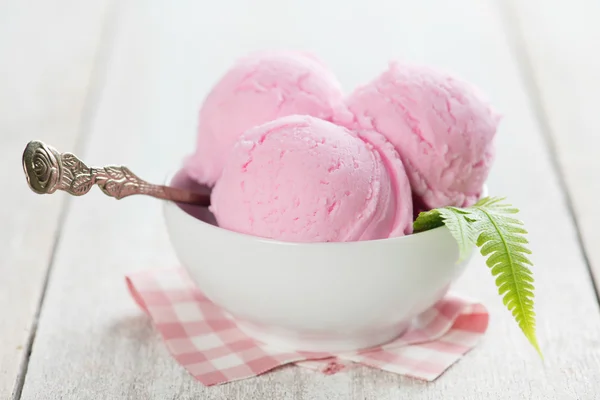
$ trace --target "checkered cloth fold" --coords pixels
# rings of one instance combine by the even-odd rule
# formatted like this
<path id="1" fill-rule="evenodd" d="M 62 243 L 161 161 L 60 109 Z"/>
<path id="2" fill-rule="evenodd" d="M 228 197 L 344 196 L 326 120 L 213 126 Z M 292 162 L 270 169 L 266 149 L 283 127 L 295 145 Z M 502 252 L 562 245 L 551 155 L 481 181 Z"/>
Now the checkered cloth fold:
<path id="1" fill-rule="evenodd" d="M 128 275 L 126 281 L 131 294 L 137 303 L 147 314 L 165 342 L 168 351 L 191 375 L 207 386 L 253 377 L 283 365 L 291 363 L 330 374 L 336 373 L 355 362 L 388 371 L 428 381 L 434 380 L 476 345 L 488 327 L 488 312 L 482 304 L 451 293 L 433 307 L 417 317 L 405 334 L 389 343 L 372 349 L 340 354 L 283 351 L 256 341 L 244 334 L 226 314 L 203 295 L 182 268 L 172 268 L 139 272 Z"/>

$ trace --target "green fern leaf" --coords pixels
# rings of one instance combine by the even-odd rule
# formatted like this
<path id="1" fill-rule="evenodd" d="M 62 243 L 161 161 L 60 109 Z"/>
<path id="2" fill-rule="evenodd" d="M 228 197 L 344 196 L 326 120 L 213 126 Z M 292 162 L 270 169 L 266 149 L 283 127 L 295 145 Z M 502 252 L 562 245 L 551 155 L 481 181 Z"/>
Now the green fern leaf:
<path id="1" fill-rule="evenodd" d="M 473 224 L 474 221 L 469 217 L 469 212 L 466 210 L 454 207 L 445 207 L 438 210 L 445 224 L 457 243 L 459 248 L 459 257 L 458 262 L 462 261 L 469 255 L 473 245 L 475 244 L 477 237 Z"/>
<path id="2" fill-rule="evenodd" d="M 529 341 L 540 355 L 542 355 L 536 336 L 536 324 L 534 308 L 534 290 L 532 273 L 528 266 L 533 266 L 527 255 L 532 253 L 525 245 L 528 241 L 523 235 L 527 233 L 520 220 L 507 216 L 517 213 L 518 209 L 503 203 L 504 198 L 484 198 L 469 209 L 471 216 L 475 217 L 474 229 L 479 233 L 476 244 L 480 249 L 481 254 L 488 257 L 486 262 L 496 280 L 496 286 L 505 306 L 510 310 L 517 323 Z"/>
<path id="3" fill-rule="evenodd" d="M 511 313 L 522 331 L 539 355 L 543 358 L 536 336 L 536 324 L 534 308 L 534 280 L 529 266 L 533 265 L 528 256 L 531 252 L 526 246 L 528 242 L 524 235 L 528 233 L 523 226 L 523 222 L 513 217 L 520 210 L 504 202 L 505 198 L 493 197 L 485 197 L 469 208 L 447 207 L 436 209 L 420 214 L 414 224 L 415 232 L 436 228 L 440 222 L 445 224 L 457 242 L 462 260 L 468 253 L 472 245 L 476 245 L 483 256 L 487 258 L 486 262 L 496 280 L 495 282 L 504 304 Z"/>
<path id="4" fill-rule="evenodd" d="M 468 211 L 454 207 L 444 207 L 425 212 L 421 212 L 413 224 L 413 230 L 416 233 L 436 228 L 445 224 L 458 244 L 459 250 L 459 258 L 457 262 L 463 261 L 469 254 L 472 247 L 475 243 L 477 238 L 472 226 L 472 221 L 468 219 Z"/>
<path id="5" fill-rule="evenodd" d="M 523 222 L 509 216 L 518 212 L 516 208 L 502 202 L 504 198 L 484 198 L 469 209 L 474 221 L 474 228 L 478 233 L 476 244 L 480 249 L 480 253 L 487 258 L 486 263 L 495 277 L 499 295 L 502 296 L 504 305 L 510 310 L 521 330 L 538 353 L 542 356 L 536 335 L 536 324 L 534 308 L 534 295 L 533 276 L 529 266 L 533 265 L 527 256 L 531 251 L 525 246 L 528 242 L 524 236 L 527 232 L 523 227 Z"/>
<path id="6" fill-rule="evenodd" d="M 420 212 L 417 218 L 413 224 L 413 229 L 414 233 L 422 232 L 439 227 L 445 225 L 438 208 L 433 210 L 425 212 Z"/>

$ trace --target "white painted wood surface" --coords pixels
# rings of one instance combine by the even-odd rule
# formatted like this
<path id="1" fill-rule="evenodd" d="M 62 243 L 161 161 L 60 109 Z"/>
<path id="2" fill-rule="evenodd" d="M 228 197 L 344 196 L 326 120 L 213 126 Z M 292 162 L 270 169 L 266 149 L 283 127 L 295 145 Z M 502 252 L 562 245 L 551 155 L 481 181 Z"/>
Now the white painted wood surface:
<path id="1" fill-rule="evenodd" d="M 600 14 L 600 2 L 592 0 L 577 0 L 566 2 L 557 0 L 547 1 L 518 1 L 514 0 L 510 11 L 514 17 L 515 29 L 522 37 L 524 46 L 527 50 L 522 55 L 536 90 L 539 110 L 545 119 L 570 196 L 587 254 L 596 279 L 596 285 L 600 287 L 600 235 L 597 228 L 600 224 L 600 214 L 597 210 L 597 200 L 600 193 L 600 133 L 598 92 L 600 94 L 600 26 L 597 19 Z"/>
<path id="2" fill-rule="evenodd" d="M 53 196 L 42 199 L 32 195 L 23 178 L 20 157 L 27 140 L 38 138 L 65 148 L 73 148 L 85 114 L 85 100 L 89 97 L 91 80 L 94 74 L 107 1 L 82 2 L 63 0 L 48 2 L 44 0 L 22 1 L 11 0 L 0 2 L 0 166 L 2 181 L 0 216 L 0 395 L 3 400 L 19 387 L 23 369 L 26 364 L 30 339 L 35 330 L 35 320 L 58 227 L 59 216 L 65 202 L 64 196 Z"/>
<path id="3" fill-rule="evenodd" d="M 491 310 L 491 324 L 484 342 L 434 383 L 427 384 L 361 367 L 332 377 L 290 367 L 255 378 L 207 389 L 190 377 L 169 356 L 147 320 L 128 297 L 123 280 L 125 272 L 177 264 L 161 221 L 160 203 L 151 199 L 132 198 L 117 202 L 95 192 L 73 201 L 62 231 L 21 399 L 418 399 L 595 399 L 600 393 L 597 372 L 600 368 L 600 315 L 589 276 L 541 128 L 545 122 L 536 119 L 527 76 L 522 76 L 497 5 L 491 1 L 464 0 L 458 8 L 455 2 L 347 1 L 259 2 L 197 2 L 193 1 L 121 0 L 114 45 L 107 67 L 105 81 L 82 154 L 90 164 L 125 163 L 148 180 L 161 181 L 193 144 L 197 109 L 207 90 L 234 58 L 248 51 L 268 47 L 296 47 L 313 50 L 330 64 L 348 91 L 381 71 L 389 59 L 397 57 L 441 65 L 480 85 L 505 115 L 498 137 L 498 157 L 490 181 L 490 192 L 504 195 L 521 208 L 530 233 L 536 267 L 539 338 L 547 360 L 542 364 L 520 333 L 495 292 L 493 281 L 481 259 L 476 259 L 457 285 L 463 292 L 481 299 Z"/>

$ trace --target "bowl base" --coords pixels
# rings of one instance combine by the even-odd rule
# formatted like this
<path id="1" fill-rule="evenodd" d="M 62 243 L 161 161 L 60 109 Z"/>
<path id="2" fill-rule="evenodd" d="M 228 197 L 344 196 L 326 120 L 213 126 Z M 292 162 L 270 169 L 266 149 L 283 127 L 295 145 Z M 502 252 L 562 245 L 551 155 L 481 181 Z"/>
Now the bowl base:
<path id="1" fill-rule="evenodd" d="M 334 337 L 326 337 L 315 335 L 304 335 L 296 333 L 286 332 L 280 329 L 257 327 L 257 326 L 246 322 L 236 321 L 237 326 L 246 334 L 256 340 L 279 349 L 290 351 L 317 352 L 338 353 L 349 352 L 371 348 L 390 342 L 405 333 L 411 323 L 408 322 L 381 330 L 358 334 L 350 335 L 346 335 L 342 332 Z"/>

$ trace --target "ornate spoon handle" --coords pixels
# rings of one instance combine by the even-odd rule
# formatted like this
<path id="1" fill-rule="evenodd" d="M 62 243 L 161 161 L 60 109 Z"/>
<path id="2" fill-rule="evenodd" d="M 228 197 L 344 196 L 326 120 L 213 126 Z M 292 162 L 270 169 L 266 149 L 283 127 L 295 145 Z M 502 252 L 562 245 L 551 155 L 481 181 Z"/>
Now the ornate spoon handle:
<path id="1" fill-rule="evenodd" d="M 52 194 L 59 189 L 77 197 L 86 194 L 96 184 L 106 195 L 119 199 L 132 195 L 139 194 L 176 202 L 206 206 L 210 206 L 210 199 L 208 195 L 171 187 L 151 184 L 141 179 L 124 166 L 89 167 L 73 154 L 69 153 L 61 153 L 40 141 L 32 141 L 27 144 L 23 154 L 23 167 L 29 187 L 38 194 Z"/>

